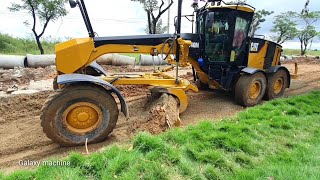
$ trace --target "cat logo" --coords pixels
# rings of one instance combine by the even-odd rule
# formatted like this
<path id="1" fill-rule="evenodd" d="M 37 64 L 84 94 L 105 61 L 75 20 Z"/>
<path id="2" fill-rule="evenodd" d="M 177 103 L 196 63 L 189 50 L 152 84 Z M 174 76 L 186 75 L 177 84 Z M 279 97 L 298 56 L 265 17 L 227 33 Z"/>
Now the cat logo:
<path id="1" fill-rule="evenodd" d="M 199 42 L 192 42 L 191 47 L 192 48 L 199 48 L 200 47 Z"/>
<path id="2" fill-rule="evenodd" d="M 251 43 L 251 46 L 250 51 L 253 52 L 257 52 L 259 48 L 259 43 Z"/>

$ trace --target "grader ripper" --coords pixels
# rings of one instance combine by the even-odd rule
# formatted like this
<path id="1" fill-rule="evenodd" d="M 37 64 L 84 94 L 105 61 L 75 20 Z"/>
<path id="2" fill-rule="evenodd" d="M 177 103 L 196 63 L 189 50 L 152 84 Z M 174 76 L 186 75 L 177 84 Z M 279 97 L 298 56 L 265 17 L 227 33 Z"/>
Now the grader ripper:
<path id="1" fill-rule="evenodd" d="M 198 88 L 186 80 L 178 78 L 178 66 L 185 66 L 192 65 L 194 78 L 199 89 L 209 88 L 214 89 L 221 89 L 234 92 L 235 100 L 240 104 L 246 106 L 253 106 L 260 102 L 262 98 L 271 99 L 282 96 L 285 89 L 290 86 L 290 75 L 288 70 L 280 64 L 281 46 L 273 42 L 257 38 L 247 37 L 255 9 L 251 6 L 246 4 L 227 4 L 220 0 L 209 0 L 205 6 L 198 8 L 198 3 L 194 1 L 196 20 L 196 33 L 181 34 L 181 17 L 182 0 L 178 0 L 178 15 L 175 23 L 176 29 L 175 34 L 133 36 L 109 37 L 96 37 L 94 32 L 83 0 L 69 0 L 71 7 L 79 7 L 89 34 L 88 38 L 75 39 L 56 45 L 56 63 L 58 75 L 54 83 L 57 89 L 55 93 L 50 96 L 44 106 L 41 117 L 43 129 L 49 138 L 63 146 L 80 145 L 86 142 L 93 143 L 101 141 L 111 133 L 117 122 L 119 111 L 112 92 L 118 97 L 121 105 L 121 111 L 129 118 L 128 107 L 124 98 L 121 93 L 114 85 L 147 85 L 153 87 L 151 92 L 166 93 L 176 97 L 179 102 L 179 113 L 184 112 L 188 105 L 186 91 L 190 90 L 197 92 Z M 132 75 L 120 74 L 108 75 L 94 60 L 106 53 L 145 53 L 153 55 L 164 54 L 165 59 L 174 53 L 175 57 L 172 62 L 176 67 L 176 76 L 172 77 L 165 74 L 171 68 L 144 75 Z"/>

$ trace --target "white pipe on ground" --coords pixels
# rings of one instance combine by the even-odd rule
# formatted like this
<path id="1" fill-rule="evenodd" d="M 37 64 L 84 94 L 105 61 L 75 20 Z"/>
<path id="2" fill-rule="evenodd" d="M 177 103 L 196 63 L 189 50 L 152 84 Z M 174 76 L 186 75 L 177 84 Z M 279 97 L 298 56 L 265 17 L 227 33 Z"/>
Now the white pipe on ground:
<path id="1" fill-rule="evenodd" d="M 0 55 L 0 68 L 8 69 L 12 69 L 16 67 L 26 67 L 26 56 L 7 55 Z"/>
<path id="2" fill-rule="evenodd" d="M 30 67 L 34 68 L 41 67 L 45 67 L 50 66 L 55 64 L 56 55 L 33 55 L 29 54 L 26 56 L 4 55 L 0 55 L 0 68 L 8 69 L 12 69 L 15 67 Z M 117 54 L 106 54 L 101 56 L 96 60 L 98 64 L 105 65 L 112 65 L 116 66 L 129 65 L 133 65 L 133 67 L 136 63 L 136 59 L 133 57 L 126 56 Z"/>
<path id="3" fill-rule="evenodd" d="M 96 62 L 101 65 L 110 65 L 112 64 L 113 54 L 105 54 L 101 56 L 96 59 Z"/>
<path id="4" fill-rule="evenodd" d="M 139 65 L 144 66 L 145 66 L 157 65 L 155 66 L 164 65 L 168 64 L 168 61 L 166 60 L 162 60 L 167 56 L 165 55 L 162 56 L 160 53 L 158 56 L 154 56 L 153 59 L 151 55 L 146 55 L 142 54 L 139 56 L 140 60 Z"/>
<path id="5" fill-rule="evenodd" d="M 133 67 L 136 63 L 136 59 L 133 57 L 126 56 L 117 54 L 113 54 L 112 57 L 112 65 L 115 66 L 129 65 L 133 65 Z"/>
<path id="6" fill-rule="evenodd" d="M 35 55 L 27 54 L 27 66 L 30 67 L 34 68 L 41 67 L 47 67 L 52 65 L 56 65 L 55 64 L 56 55 L 52 54 L 53 55 Z"/>

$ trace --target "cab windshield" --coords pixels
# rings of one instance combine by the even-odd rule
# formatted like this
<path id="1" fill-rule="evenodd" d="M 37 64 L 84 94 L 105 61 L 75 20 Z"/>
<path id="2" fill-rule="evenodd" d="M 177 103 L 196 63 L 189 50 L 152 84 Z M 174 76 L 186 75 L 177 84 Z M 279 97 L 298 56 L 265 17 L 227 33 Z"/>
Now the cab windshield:
<path id="1" fill-rule="evenodd" d="M 209 12 L 206 17 L 205 30 L 205 50 L 209 61 L 219 61 L 221 62 L 229 60 L 227 59 L 234 60 L 240 53 L 242 48 L 247 37 L 249 27 L 250 23 L 249 23 L 248 19 L 244 18 L 239 15 L 236 17 L 229 11 L 221 11 L 216 12 Z"/>

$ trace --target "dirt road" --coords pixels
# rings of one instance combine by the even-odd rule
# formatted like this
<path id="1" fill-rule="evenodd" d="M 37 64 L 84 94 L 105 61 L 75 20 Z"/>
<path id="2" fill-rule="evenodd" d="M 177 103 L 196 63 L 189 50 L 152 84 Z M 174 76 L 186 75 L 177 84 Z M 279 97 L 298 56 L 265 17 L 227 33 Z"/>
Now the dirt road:
<path id="1" fill-rule="evenodd" d="M 45 91 L 34 94 L 26 95 L 19 95 L 4 97 L 0 97 L 0 153 L 0 167 L 1 171 L 9 172 L 18 169 L 23 169 L 18 164 L 19 160 L 42 160 L 54 157 L 66 156 L 72 151 L 76 151 L 81 153 L 85 153 L 85 147 L 62 148 L 52 142 L 42 131 L 39 117 L 42 106 L 47 96 L 53 91 Z M 238 112 L 244 110 L 244 108 L 235 104 L 232 97 L 229 93 L 217 91 L 204 91 L 197 93 L 188 93 L 189 99 L 189 106 L 187 110 L 180 115 L 184 126 L 196 123 L 203 120 L 218 120 L 224 117 L 235 115 Z M 137 132 L 133 128 L 135 124 L 143 122 L 148 113 L 146 110 L 145 105 L 147 102 L 145 87 L 140 87 L 137 89 L 130 87 L 121 89 L 128 98 L 132 100 L 129 104 L 131 118 L 127 121 L 121 114 L 116 127 L 111 136 L 105 141 L 101 143 L 89 146 L 89 151 L 94 152 L 111 143 L 127 141 Z M 292 81 L 292 87 L 286 91 L 286 95 L 290 96 L 320 89 L 320 63 L 304 63 L 299 65 L 299 78 Z M 295 65 L 291 63 L 283 64 L 292 71 Z M 134 91 L 134 95 L 129 93 Z M 192 78 L 189 72 L 189 78 Z"/>

